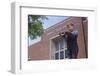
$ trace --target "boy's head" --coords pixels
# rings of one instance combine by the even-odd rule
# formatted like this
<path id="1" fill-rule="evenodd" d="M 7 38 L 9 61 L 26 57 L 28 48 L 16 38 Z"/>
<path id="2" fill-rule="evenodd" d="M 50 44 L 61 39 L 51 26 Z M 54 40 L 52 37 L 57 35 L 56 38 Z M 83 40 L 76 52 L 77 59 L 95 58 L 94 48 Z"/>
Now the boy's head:
<path id="1" fill-rule="evenodd" d="M 69 32 L 72 32 L 74 29 L 74 24 L 71 23 L 67 25 L 66 26 Z"/>

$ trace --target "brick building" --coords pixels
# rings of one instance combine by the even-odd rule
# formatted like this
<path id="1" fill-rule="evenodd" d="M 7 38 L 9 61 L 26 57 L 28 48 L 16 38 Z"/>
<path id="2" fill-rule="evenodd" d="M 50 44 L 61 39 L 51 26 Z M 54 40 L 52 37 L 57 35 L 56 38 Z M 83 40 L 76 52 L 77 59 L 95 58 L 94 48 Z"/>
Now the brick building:
<path id="1" fill-rule="evenodd" d="M 32 45 L 28 47 L 28 58 L 29 62 L 31 60 L 48 60 L 59 59 L 63 59 L 67 58 L 65 50 L 67 50 L 67 45 L 63 38 L 59 37 L 58 33 L 59 35 L 59 31 L 60 32 L 66 31 L 67 28 L 66 27 L 67 24 L 72 23 L 75 25 L 75 29 L 77 29 L 79 33 L 78 36 L 78 41 L 77 39 L 79 49 L 78 56 L 78 58 L 87 58 L 88 56 L 87 43 L 88 45 L 87 41 L 88 43 L 88 21 L 86 17 L 69 17 L 69 18 L 62 21 L 46 29 L 44 33 L 41 38 L 41 42 L 40 40 L 39 42 Z"/>

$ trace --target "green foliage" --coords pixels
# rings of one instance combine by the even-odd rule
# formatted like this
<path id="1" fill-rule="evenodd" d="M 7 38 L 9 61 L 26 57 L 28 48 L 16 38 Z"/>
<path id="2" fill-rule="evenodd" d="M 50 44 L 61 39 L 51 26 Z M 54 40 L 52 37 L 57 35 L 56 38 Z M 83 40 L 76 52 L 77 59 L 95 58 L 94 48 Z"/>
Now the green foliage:
<path id="1" fill-rule="evenodd" d="M 43 23 L 42 19 L 43 20 L 48 18 L 46 16 L 36 15 L 28 15 L 28 37 L 32 38 L 30 39 L 34 39 L 38 37 L 40 37 L 44 32 Z"/>

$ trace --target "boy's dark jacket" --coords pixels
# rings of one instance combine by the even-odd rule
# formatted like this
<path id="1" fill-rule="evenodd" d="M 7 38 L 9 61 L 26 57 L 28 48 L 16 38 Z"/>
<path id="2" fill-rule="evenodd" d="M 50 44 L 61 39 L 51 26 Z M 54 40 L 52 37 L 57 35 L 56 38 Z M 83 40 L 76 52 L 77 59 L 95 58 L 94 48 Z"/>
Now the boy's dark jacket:
<path id="1" fill-rule="evenodd" d="M 66 41 L 67 45 L 67 49 L 69 50 L 69 54 L 72 55 L 74 55 L 74 57 L 77 56 L 78 50 L 77 38 L 78 36 L 78 31 L 75 31 L 71 32 L 66 32 L 63 36 Z"/>

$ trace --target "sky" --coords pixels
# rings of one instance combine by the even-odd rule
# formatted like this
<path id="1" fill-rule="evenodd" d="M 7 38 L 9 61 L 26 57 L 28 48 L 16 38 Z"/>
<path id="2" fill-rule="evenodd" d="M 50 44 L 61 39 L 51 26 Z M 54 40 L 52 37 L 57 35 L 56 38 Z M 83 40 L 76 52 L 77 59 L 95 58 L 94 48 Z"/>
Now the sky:
<path id="1" fill-rule="evenodd" d="M 46 29 L 50 27 L 51 26 L 52 26 L 57 23 L 63 20 L 69 18 L 66 16 L 47 16 L 48 19 L 46 20 L 41 20 L 43 21 L 43 25 L 44 29 Z M 38 39 L 31 40 L 29 37 L 29 39 L 28 42 L 29 40 L 28 44 L 29 46 L 38 42 L 41 40 L 41 37 L 36 38 Z"/>

